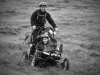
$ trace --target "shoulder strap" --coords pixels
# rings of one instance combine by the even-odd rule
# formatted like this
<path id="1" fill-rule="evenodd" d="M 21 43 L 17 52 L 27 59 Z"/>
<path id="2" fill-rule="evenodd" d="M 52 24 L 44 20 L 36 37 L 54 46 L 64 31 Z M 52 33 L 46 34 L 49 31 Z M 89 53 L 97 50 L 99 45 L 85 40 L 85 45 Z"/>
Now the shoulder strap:
<path id="1" fill-rule="evenodd" d="M 47 15 L 47 12 L 45 12 L 45 19 Z"/>
<path id="2" fill-rule="evenodd" d="M 44 24 L 46 24 L 46 20 L 47 12 L 45 12 L 45 20 Z"/>
<path id="3" fill-rule="evenodd" d="M 38 20 L 39 13 L 38 11 L 37 18 Z"/>

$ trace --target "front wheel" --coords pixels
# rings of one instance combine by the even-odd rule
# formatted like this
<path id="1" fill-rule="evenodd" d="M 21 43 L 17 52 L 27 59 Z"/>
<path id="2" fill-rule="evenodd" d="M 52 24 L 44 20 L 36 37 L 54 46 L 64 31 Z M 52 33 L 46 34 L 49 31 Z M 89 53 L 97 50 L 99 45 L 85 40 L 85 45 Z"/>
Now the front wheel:
<path id="1" fill-rule="evenodd" d="M 65 58 L 62 63 L 61 65 L 64 70 L 68 70 L 69 68 L 69 60 L 66 58 Z"/>

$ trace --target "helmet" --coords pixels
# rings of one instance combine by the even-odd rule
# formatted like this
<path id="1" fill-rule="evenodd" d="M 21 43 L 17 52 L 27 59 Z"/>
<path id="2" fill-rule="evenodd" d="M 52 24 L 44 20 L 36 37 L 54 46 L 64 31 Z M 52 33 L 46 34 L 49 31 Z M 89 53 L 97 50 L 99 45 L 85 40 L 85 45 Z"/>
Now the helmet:
<path id="1" fill-rule="evenodd" d="M 41 36 L 44 38 L 49 38 L 48 34 L 46 33 Z"/>
<path id="2" fill-rule="evenodd" d="M 40 2 L 39 7 L 43 6 L 47 7 L 47 3 L 45 2 Z"/>

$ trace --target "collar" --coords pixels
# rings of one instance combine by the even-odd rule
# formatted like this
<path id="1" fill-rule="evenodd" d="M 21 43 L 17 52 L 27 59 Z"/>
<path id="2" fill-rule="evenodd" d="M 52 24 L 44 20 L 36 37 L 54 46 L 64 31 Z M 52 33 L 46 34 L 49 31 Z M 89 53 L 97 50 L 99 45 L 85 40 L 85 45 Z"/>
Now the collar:
<path id="1" fill-rule="evenodd" d="M 46 12 L 47 11 L 42 12 L 40 8 L 39 11 L 41 14 L 45 14 Z"/>

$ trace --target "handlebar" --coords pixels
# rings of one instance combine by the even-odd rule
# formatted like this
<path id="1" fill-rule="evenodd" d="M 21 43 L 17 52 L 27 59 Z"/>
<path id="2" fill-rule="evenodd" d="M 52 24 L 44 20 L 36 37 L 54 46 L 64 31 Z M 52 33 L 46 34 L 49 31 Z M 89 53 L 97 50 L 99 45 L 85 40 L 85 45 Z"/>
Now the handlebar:
<path id="1" fill-rule="evenodd" d="M 54 51 L 56 51 L 60 52 L 57 50 L 53 50 L 51 51 L 50 52 L 49 57 L 51 57 L 51 54 L 54 53 L 56 52 Z"/>

